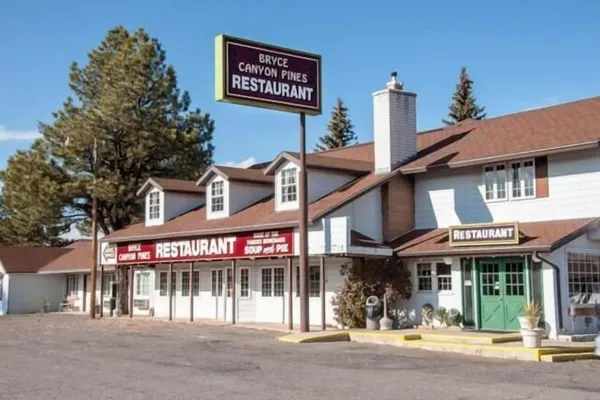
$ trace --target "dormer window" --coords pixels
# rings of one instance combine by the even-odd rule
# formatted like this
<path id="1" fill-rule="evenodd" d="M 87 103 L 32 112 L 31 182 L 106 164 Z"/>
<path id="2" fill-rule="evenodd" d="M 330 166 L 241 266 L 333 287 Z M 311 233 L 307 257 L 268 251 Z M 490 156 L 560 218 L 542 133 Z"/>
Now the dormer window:
<path id="1" fill-rule="evenodd" d="M 148 219 L 151 220 L 155 220 L 160 218 L 160 192 L 156 191 L 149 193 Z"/>
<path id="2" fill-rule="evenodd" d="M 297 200 L 296 168 L 288 168 L 281 171 L 281 204 L 298 201 Z"/>
<path id="3" fill-rule="evenodd" d="M 224 181 L 215 181 L 211 183 L 211 212 L 219 212 L 224 210 Z"/>

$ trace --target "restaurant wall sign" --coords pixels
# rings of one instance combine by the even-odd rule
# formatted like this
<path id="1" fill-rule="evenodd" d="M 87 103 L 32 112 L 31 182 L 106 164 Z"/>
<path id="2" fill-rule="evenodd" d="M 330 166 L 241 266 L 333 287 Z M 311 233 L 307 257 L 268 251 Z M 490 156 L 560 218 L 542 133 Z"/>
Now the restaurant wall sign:
<path id="1" fill-rule="evenodd" d="M 450 246 L 466 246 L 489 245 L 514 245 L 519 243 L 519 227 L 518 222 L 513 222 L 509 223 L 479 224 L 452 226 L 449 229 L 449 242 Z"/>
<path id="2" fill-rule="evenodd" d="M 169 240 L 145 241 L 134 243 L 117 243 L 116 248 L 117 264 L 160 263 L 245 258 L 281 256 L 288 256 L 294 254 L 293 241 L 293 230 L 277 231 L 258 232 L 235 235 L 210 236 L 196 237 Z"/>
<path id="3" fill-rule="evenodd" d="M 216 100 L 221 101 L 311 115 L 321 115 L 321 56 L 271 45 L 223 35 L 218 35 L 215 41 L 215 80 Z"/>

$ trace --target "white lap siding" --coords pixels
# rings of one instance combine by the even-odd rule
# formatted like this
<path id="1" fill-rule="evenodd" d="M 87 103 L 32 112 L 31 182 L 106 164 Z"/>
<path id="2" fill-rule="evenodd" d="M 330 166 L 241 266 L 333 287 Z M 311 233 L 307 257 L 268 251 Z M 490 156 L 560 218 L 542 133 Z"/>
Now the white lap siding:
<path id="1" fill-rule="evenodd" d="M 238 260 L 237 265 L 237 272 L 235 288 L 237 296 L 236 319 L 241 322 L 289 323 L 288 310 L 289 293 L 288 288 L 289 272 L 286 258 L 276 260 Z M 196 263 L 195 270 L 200 272 L 199 295 L 194 297 L 194 318 L 220 320 L 231 322 L 232 298 L 227 296 L 226 284 L 227 268 L 231 268 L 231 261 L 226 262 Z M 326 260 L 326 322 L 334 325 L 333 308 L 331 302 L 336 290 L 343 283 L 343 278 L 340 274 L 340 267 L 347 259 L 331 258 Z M 173 270 L 176 274 L 176 289 L 173 296 L 173 318 L 189 318 L 189 296 L 182 296 L 181 277 L 182 271 L 189 271 L 189 264 L 174 264 Z M 168 272 L 168 265 L 158 265 L 156 268 L 153 305 L 155 316 L 165 318 L 169 315 L 168 296 L 160 296 L 160 280 L 161 272 Z M 300 305 L 297 293 L 297 284 L 296 269 L 299 264 L 295 260 L 293 270 L 293 318 L 295 325 L 300 322 Z M 310 297 L 310 324 L 321 325 L 321 297 Z M 223 270 L 223 295 L 215 297 L 212 292 L 212 270 Z M 284 275 L 283 284 L 283 296 L 274 296 L 274 278 L 275 268 L 283 268 Z M 262 271 L 265 267 L 271 269 L 271 296 L 262 296 Z M 248 269 L 248 296 L 242 296 L 242 273 L 244 269 Z M 313 258 L 310 265 L 319 267 L 318 258 Z"/>
<path id="2" fill-rule="evenodd" d="M 460 264 L 460 258 L 454 256 L 451 267 L 451 280 L 452 290 L 438 290 L 436 272 L 436 263 L 443 263 L 442 259 L 431 259 L 413 260 L 407 261 L 412 279 L 412 294 L 409 300 L 398 300 L 397 303 L 398 310 L 405 316 L 403 320 L 411 325 L 416 324 L 418 325 L 422 323 L 422 308 L 424 304 L 429 303 L 435 308 L 443 307 L 447 309 L 456 308 L 463 315 L 461 271 Z M 417 271 L 417 264 L 426 263 L 430 264 L 432 269 L 431 281 L 432 289 L 428 290 L 419 291 L 419 287 Z"/>

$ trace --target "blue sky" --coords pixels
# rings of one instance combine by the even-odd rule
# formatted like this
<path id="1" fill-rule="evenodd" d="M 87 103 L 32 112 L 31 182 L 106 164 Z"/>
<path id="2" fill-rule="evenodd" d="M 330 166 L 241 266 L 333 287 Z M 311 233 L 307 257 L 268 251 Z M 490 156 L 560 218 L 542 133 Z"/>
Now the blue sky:
<path id="1" fill-rule="evenodd" d="M 422 130 L 439 126 L 441 118 L 445 117 L 460 67 L 466 66 L 475 82 L 476 95 L 490 116 L 600 95 L 600 54 L 598 50 L 600 3 L 594 0 L 562 1 L 557 0 L 484 2 L 480 1 L 372 1 L 304 1 L 300 2 L 231 0 L 201 1 L 75 1 L 21 0 L 3 3 L 0 9 L 0 167 L 4 167 L 8 156 L 20 148 L 27 148 L 39 121 L 52 122 L 51 113 L 59 108 L 68 94 L 68 65 L 74 60 L 84 63 L 88 51 L 97 46 L 109 28 L 121 24 L 131 29 L 143 27 L 161 42 L 178 74 L 180 87 L 190 92 L 195 106 L 211 113 L 216 121 L 214 141 L 216 163 L 239 162 L 251 157 L 265 162 L 283 149 L 298 150 L 298 116 L 214 102 L 213 46 L 215 34 L 224 33 L 323 54 L 323 116 L 307 118 L 309 150 L 324 132 L 331 108 L 337 96 L 342 97 L 348 105 L 360 142 L 372 139 L 372 112 L 371 93 L 383 87 L 391 71 L 396 70 L 406 89 L 418 93 L 418 128 Z"/>

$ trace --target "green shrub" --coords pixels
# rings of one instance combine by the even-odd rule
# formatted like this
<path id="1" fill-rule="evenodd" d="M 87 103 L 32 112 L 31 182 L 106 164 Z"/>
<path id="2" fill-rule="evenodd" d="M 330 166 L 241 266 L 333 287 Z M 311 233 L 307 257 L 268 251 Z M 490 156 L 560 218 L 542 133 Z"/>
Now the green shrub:
<path id="1" fill-rule="evenodd" d="M 344 327 L 355 328 L 364 328 L 366 321 L 366 312 L 365 305 L 367 297 L 374 295 L 382 299 L 385 293 L 387 296 L 388 304 L 393 306 L 397 298 L 408 299 L 412 290 L 410 274 L 405 265 L 396 258 L 386 260 L 380 259 L 363 260 L 355 259 L 350 263 L 342 267 L 341 273 L 344 277 L 344 282 L 340 287 L 332 300 L 336 322 Z"/>

